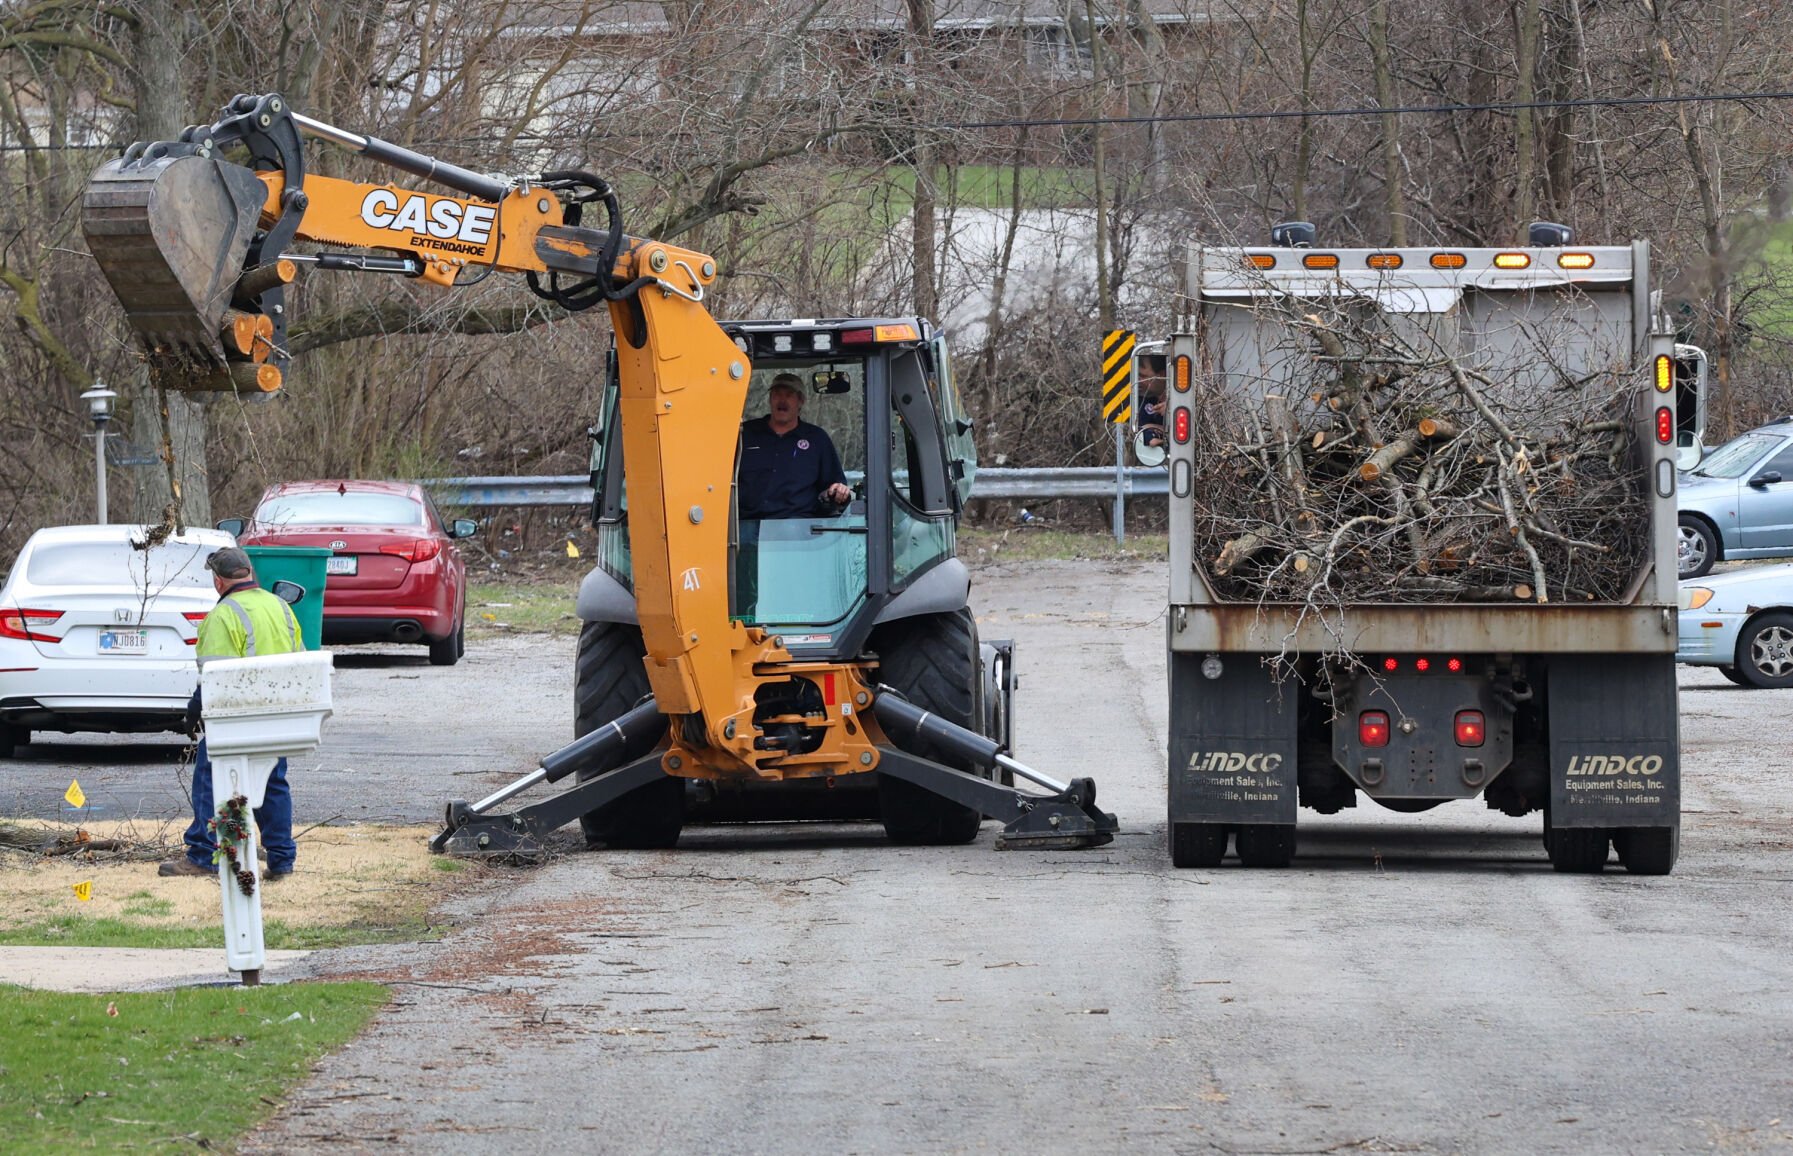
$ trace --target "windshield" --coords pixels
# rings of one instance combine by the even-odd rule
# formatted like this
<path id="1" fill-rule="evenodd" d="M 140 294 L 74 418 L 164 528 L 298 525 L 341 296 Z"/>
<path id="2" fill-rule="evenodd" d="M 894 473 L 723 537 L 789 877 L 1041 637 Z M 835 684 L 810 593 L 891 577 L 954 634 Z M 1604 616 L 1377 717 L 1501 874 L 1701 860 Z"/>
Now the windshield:
<path id="1" fill-rule="evenodd" d="M 736 616 L 749 623 L 763 626 L 834 625 L 848 616 L 864 598 L 866 587 L 866 524 L 863 515 L 847 514 L 838 517 L 770 519 L 743 524 L 737 569 Z"/>
<path id="2" fill-rule="evenodd" d="M 167 589 L 212 589 L 211 575 L 204 568 L 204 560 L 219 544 L 175 541 L 144 550 L 135 549 L 127 542 L 74 542 L 41 544 L 33 549 L 26 568 L 27 581 L 38 586 L 109 588 L 128 587 L 153 593 Z"/>
<path id="3" fill-rule="evenodd" d="M 1695 471 L 1695 475 L 1724 479 L 1740 478 L 1765 454 L 1779 445 L 1782 439 L 1777 436 L 1751 433 L 1739 436 L 1706 456 Z"/>
<path id="4" fill-rule="evenodd" d="M 254 519 L 258 525 L 280 527 L 299 525 L 340 526 L 416 526 L 424 524 L 423 507 L 411 498 L 398 494 L 350 491 L 342 493 L 327 490 L 283 494 L 264 502 L 256 511 Z"/>

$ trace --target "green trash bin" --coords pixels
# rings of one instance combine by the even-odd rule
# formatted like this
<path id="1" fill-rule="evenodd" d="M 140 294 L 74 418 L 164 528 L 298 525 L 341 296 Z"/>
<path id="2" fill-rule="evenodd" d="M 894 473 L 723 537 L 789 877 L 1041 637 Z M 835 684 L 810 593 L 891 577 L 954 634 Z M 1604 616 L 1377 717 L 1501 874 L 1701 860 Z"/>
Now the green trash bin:
<path id="1" fill-rule="evenodd" d="M 277 581 L 290 581 L 304 588 L 305 594 L 292 608 L 300 626 L 302 640 L 306 650 L 320 650 L 327 562 L 334 552 L 323 547 L 291 547 L 249 546 L 243 548 L 251 561 L 259 586 L 271 590 Z"/>

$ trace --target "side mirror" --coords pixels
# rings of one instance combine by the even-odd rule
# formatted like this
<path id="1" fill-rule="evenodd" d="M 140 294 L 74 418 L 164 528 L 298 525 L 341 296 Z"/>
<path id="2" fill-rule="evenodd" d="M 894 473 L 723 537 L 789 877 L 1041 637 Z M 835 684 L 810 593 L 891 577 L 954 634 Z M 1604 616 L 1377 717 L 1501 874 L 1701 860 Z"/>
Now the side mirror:
<path id="1" fill-rule="evenodd" d="M 1676 469 L 1682 473 L 1695 469 L 1703 459 L 1705 448 L 1701 439 L 1691 431 L 1681 431 L 1677 438 L 1675 454 Z"/>
<path id="2" fill-rule="evenodd" d="M 448 536 L 453 539 L 469 538 L 478 532 L 478 523 L 472 519 L 454 519 L 449 527 Z"/>
<path id="3" fill-rule="evenodd" d="M 216 528 L 229 533 L 234 537 L 240 537 L 244 531 L 246 523 L 244 519 L 238 518 L 226 518 L 216 522 Z"/>
<path id="4" fill-rule="evenodd" d="M 1748 484 L 1754 488 L 1764 488 L 1769 485 L 1781 483 L 1783 475 L 1777 471 L 1764 471 L 1751 478 Z"/>
<path id="5" fill-rule="evenodd" d="M 1147 425 L 1136 429 L 1133 436 L 1132 443 L 1134 457 L 1140 465 L 1148 468 L 1162 465 L 1167 457 L 1163 426 Z"/>
<path id="6" fill-rule="evenodd" d="M 287 580 L 276 580 L 270 591 L 278 598 L 289 605 L 295 605 L 302 601 L 306 593 L 305 587 L 298 583 Z"/>
<path id="7" fill-rule="evenodd" d="M 844 372 L 818 371 L 812 375 L 812 382 L 815 392 L 830 395 L 845 394 L 851 392 L 851 381 Z"/>

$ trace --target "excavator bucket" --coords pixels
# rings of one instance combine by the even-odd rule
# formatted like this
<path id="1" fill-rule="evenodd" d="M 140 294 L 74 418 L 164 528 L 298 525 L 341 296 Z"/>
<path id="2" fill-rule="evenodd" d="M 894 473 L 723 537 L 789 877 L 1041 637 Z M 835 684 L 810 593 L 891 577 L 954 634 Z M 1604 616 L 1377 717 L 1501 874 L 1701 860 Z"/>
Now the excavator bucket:
<path id="1" fill-rule="evenodd" d="M 82 225 L 88 245 L 153 360 L 223 367 L 225 360 L 220 334 L 255 233 L 267 189 L 247 168 L 210 157 L 188 155 L 147 159 L 131 156 L 105 164 L 89 181 L 83 202 Z"/>

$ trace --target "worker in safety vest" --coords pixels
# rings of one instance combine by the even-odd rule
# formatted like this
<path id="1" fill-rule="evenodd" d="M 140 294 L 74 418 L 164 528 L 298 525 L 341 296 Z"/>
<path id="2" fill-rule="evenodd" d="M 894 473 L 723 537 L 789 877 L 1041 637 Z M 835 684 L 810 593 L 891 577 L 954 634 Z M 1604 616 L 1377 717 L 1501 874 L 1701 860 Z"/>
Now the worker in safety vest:
<path id="1" fill-rule="evenodd" d="M 257 585 L 247 554 L 235 546 L 217 550 L 206 559 L 220 600 L 199 626 L 195 657 L 201 667 L 213 659 L 276 655 L 303 649 L 300 626 L 288 604 Z M 216 844 L 209 825 L 215 813 L 210 763 L 204 739 L 198 745 L 191 792 L 194 819 L 185 834 L 186 853 L 159 865 L 158 875 L 217 877 Z M 278 760 L 267 785 L 263 805 L 253 813 L 269 863 L 263 877 L 271 882 L 291 874 L 297 854 L 292 831 L 292 803 L 285 758 Z M 189 706 L 189 721 L 196 729 L 202 712 L 197 689 Z"/>

